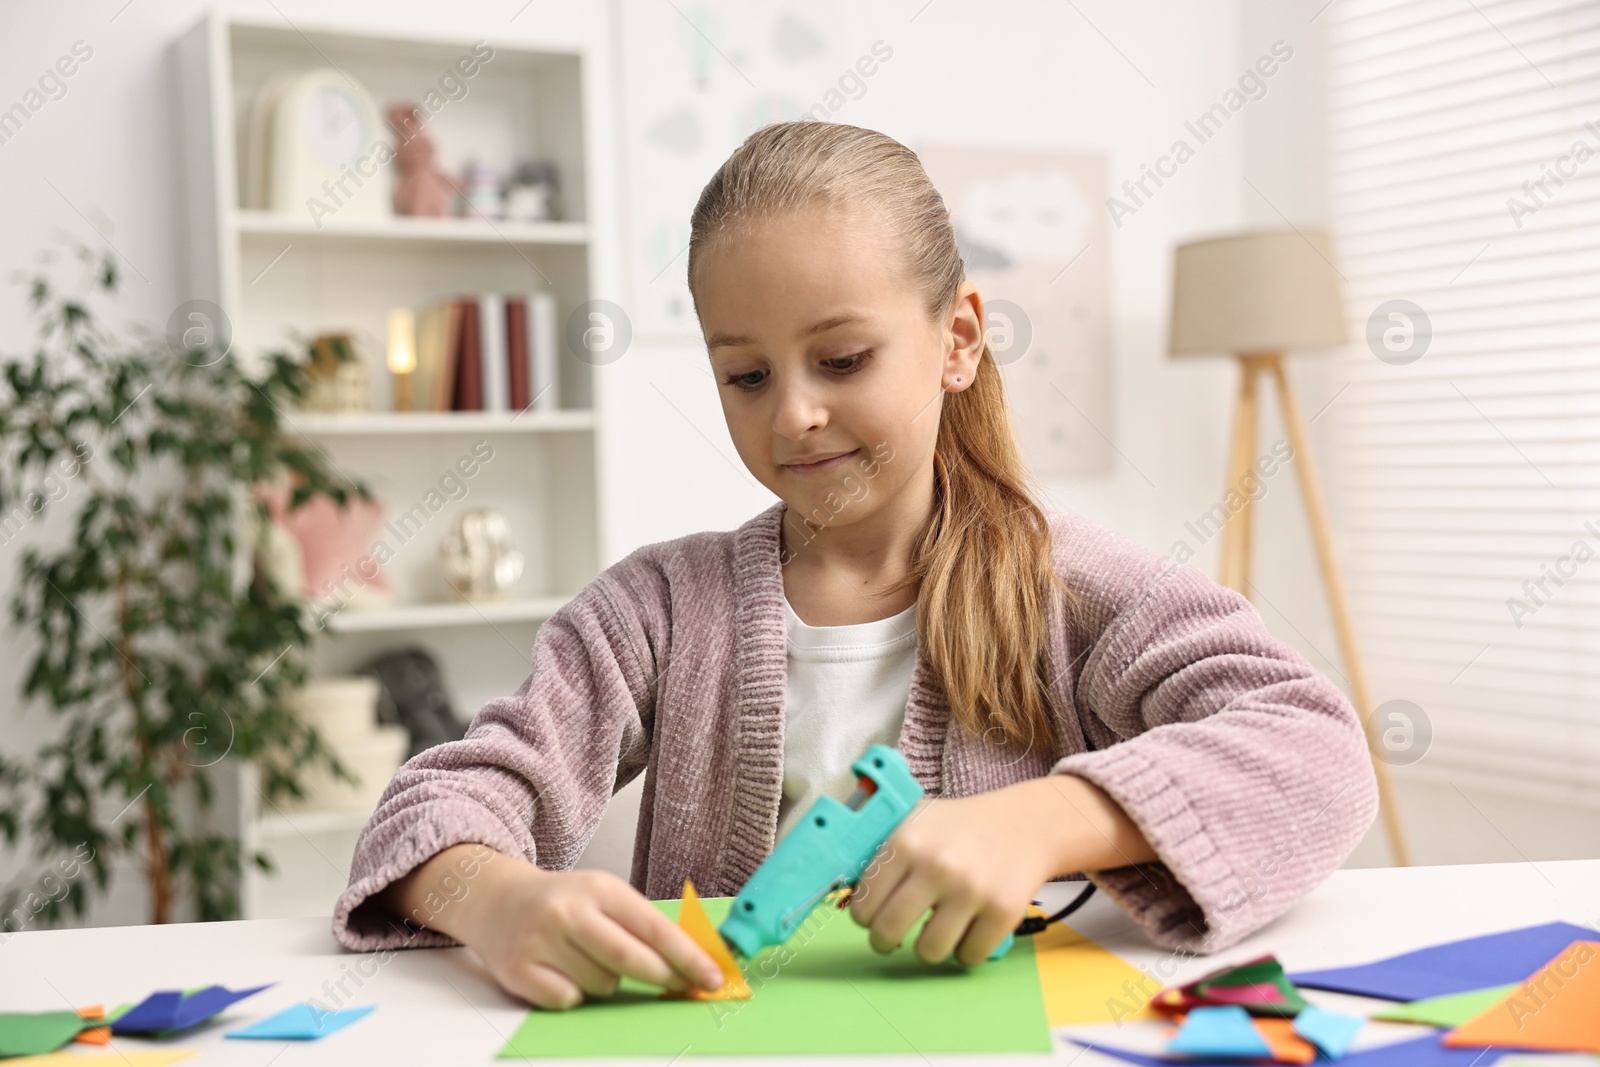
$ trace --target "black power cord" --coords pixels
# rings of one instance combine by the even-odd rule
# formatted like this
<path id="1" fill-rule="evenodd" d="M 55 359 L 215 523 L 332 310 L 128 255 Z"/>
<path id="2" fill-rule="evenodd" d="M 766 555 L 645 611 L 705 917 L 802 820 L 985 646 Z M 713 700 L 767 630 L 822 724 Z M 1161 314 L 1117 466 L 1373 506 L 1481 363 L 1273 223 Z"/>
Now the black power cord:
<path id="1" fill-rule="evenodd" d="M 1091 882 L 1077 898 L 1053 914 L 1046 916 L 1029 916 L 1023 919 L 1015 930 L 1016 934 L 1022 936 L 1033 935 L 1042 932 L 1051 924 L 1065 918 L 1080 908 L 1096 890 L 1096 885 Z"/>

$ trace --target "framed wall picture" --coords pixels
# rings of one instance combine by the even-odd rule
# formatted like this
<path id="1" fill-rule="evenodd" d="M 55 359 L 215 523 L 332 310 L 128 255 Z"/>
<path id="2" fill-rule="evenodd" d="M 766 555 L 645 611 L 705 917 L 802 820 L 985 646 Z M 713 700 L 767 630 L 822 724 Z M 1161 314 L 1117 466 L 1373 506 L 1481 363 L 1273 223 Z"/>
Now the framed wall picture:
<path id="1" fill-rule="evenodd" d="M 1095 208 L 1106 200 L 1106 159 L 1102 154 L 962 146 L 911 145 L 949 208 L 968 276 L 980 288 L 991 349 L 1005 379 L 1017 440 L 1028 467 L 1037 477 L 1103 474 L 1110 470 L 1114 453 L 1110 371 L 1109 234 L 1106 211 Z"/>

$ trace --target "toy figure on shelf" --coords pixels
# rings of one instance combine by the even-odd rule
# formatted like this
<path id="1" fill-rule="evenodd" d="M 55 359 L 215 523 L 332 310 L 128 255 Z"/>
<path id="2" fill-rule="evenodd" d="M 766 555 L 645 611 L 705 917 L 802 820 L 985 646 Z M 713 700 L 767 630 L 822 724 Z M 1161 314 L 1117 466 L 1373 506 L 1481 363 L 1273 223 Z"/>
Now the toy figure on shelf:
<path id="1" fill-rule="evenodd" d="M 510 547 L 509 528 L 503 516 L 494 510 L 475 510 L 463 514 L 452 531 L 440 544 L 446 579 L 458 598 L 470 602 L 502 599 L 523 574 L 524 556 Z"/>
<path id="2" fill-rule="evenodd" d="M 462 215 L 473 218 L 501 219 L 503 215 L 500 172 L 489 166 L 470 162 L 466 168 L 465 202 Z"/>
<path id="3" fill-rule="evenodd" d="M 391 106 L 388 113 L 390 127 L 402 138 L 396 147 L 394 162 L 399 175 L 394 187 L 393 205 L 396 215 L 442 217 L 451 215 L 455 196 L 454 188 L 447 176 L 434 165 L 434 146 L 422 130 L 423 120 L 421 110 L 413 104 Z"/>
<path id="4" fill-rule="evenodd" d="M 378 721 L 385 723 L 397 723 L 405 727 L 410 737 L 410 748 L 407 758 L 435 745 L 459 739 L 464 736 L 468 724 L 455 713 L 437 661 L 423 647 L 410 645 L 385 651 L 367 662 L 360 672 L 375 676 L 379 682 Z"/>
<path id="5" fill-rule="evenodd" d="M 525 161 L 516 167 L 505 188 L 503 206 L 504 218 L 512 221 L 533 222 L 551 220 L 559 217 L 555 199 L 558 191 L 556 171 L 554 163 Z"/>

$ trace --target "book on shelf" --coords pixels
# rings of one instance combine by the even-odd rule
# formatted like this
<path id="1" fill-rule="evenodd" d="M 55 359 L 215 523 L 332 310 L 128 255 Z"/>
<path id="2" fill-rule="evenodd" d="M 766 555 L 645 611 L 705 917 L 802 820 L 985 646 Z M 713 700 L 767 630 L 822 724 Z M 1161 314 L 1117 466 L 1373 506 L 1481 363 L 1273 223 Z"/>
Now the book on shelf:
<path id="1" fill-rule="evenodd" d="M 528 360 L 527 303 L 522 297 L 511 296 L 506 302 L 508 369 L 508 389 L 509 403 L 512 410 L 520 411 L 528 407 L 531 399 L 530 386 L 530 371 Z"/>
<path id="2" fill-rule="evenodd" d="M 528 294 L 530 324 L 528 332 L 529 348 L 527 355 L 530 372 L 531 403 L 534 411 L 555 411 L 558 407 L 557 359 L 559 340 L 559 326 L 557 320 L 557 303 L 554 295 L 546 291 L 535 291 Z"/>
<path id="3" fill-rule="evenodd" d="M 509 373 L 506 340 L 505 298 L 498 293 L 481 293 L 477 298 L 480 314 L 480 350 L 483 385 L 483 410 L 491 412 L 506 412 L 510 410 L 508 390 L 509 386 Z"/>
<path id="4" fill-rule="evenodd" d="M 457 344 L 456 370 L 451 410 L 462 411 L 484 411 L 483 369 L 481 351 L 480 309 L 477 300 L 465 299 L 460 302 L 460 326 Z"/>
<path id="5" fill-rule="evenodd" d="M 420 409 L 429 410 L 436 408 L 442 386 L 441 381 L 446 371 L 446 355 L 448 332 L 448 305 L 434 305 L 424 309 L 416 316 L 416 366 L 412 376 L 411 396 L 415 405 Z"/>
<path id="6" fill-rule="evenodd" d="M 449 301 L 424 310 L 419 318 L 416 334 L 416 374 L 426 374 L 410 392 L 420 411 L 449 411 L 456 384 L 456 358 L 461 337 L 461 303 Z"/>
<path id="7" fill-rule="evenodd" d="M 523 293 L 483 293 L 464 295 L 428 307 L 417 313 L 416 363 L 413 392 L 419 410 L 501 412 L 559 410 L 558 355 L 560 341 L 557 300 L 552 293 L 538 291 Z"/>

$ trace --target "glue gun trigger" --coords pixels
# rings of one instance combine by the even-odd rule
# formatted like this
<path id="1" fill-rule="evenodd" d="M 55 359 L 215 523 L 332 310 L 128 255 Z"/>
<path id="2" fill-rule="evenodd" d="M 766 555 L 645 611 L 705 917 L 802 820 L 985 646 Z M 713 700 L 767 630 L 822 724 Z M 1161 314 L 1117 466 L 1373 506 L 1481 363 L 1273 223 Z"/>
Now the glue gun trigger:
<path id="1" fill-rule="evenodd" d="M 802 903 L 785 917 L 786 923 L 793 922 L 797 919 L 809 914 L 823 899 L 840 887 L 841 883 L 837 881 L 827 886 L 808 900 Z"/>

